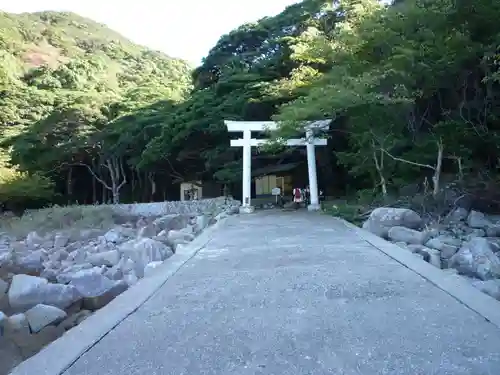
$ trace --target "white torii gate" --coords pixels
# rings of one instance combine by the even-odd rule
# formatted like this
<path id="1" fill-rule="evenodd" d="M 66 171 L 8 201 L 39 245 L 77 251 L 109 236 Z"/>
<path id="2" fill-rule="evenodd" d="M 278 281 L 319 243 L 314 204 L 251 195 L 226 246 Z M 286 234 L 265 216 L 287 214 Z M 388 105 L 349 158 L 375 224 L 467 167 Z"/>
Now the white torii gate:
<path id="1" fill-rule="evenodd" d="M 242 199 L 242 206 L 239 212 L 249 213 L 255 211 L 251 204 L 251 147 L 265 144 L 268 140 L 262 140 L 251 138 L 251 131 L 277 130 L 277 123 L 270 121 L 224 121 L 229 132 L 243 132 L 243 139 L 231 140 L 231 146 L 236 147 L 243 147 L 243 175 L 242 188 L 243 192 Z M 326 139 L 314 138 L 313 133 L 314 129 L 324 129 L 329 126 L 330 120 L 323 120 L 311 122 L 305 127 L 306 131 L 306 138 L 296 139 L 290 139 L 286 141 L 286 146 L 305 146 L 307 152 L 308 170 L 310 194 L 310 204 L 307 209 L 311 211 L 320 209 L 317 179 L 316 163 L 315 146 L 324 146 L 328 143 Z"/>

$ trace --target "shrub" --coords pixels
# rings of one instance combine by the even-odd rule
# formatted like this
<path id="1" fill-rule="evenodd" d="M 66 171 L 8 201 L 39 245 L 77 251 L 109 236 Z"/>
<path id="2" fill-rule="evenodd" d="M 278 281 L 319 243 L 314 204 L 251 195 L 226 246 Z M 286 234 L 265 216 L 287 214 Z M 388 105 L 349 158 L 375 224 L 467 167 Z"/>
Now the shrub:
<path id="1" fill-rule="evenodd" d="M 71 205 L 73 206 L 54 206 L 38 210 L 27 211 L 20 217 L 9 217 L 5 216 L 0 219 L 0 230 L 16 237 L 24 237 L 30 232 L 35 231 L 40 235 L 57 230 L 72 230 L 79 231 L 83 229 L 107 229 L 113 226 L 117 218 L 111 207 L 103 205 L 87 206 Z"/>
<path id="2" fill-rule="evenodd" d="M 54 183 L 48 178 L 39 174 L 29 174 L 25 172 L 20 172 L 14 169 L 0 168 L 0 201 L 5 209 L 13 211 L 15 213 L 22 213 L 27 207 L 40 206 L 49 202 L 54 197 Z"/>

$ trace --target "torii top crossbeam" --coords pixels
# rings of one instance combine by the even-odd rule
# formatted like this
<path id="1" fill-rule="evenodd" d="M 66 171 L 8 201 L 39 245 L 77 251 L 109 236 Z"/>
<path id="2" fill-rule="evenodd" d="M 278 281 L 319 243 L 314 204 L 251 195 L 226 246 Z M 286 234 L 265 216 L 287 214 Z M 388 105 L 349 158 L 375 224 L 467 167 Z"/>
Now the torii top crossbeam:
<path id="1" fill-rule="evenodd" d="M 254 212 L 251 203 L 251 147 L 260 145 L 266 143 L 266 140 L 253 139 L 251 136 L 251 131 L 272 131 L 277 129 L 278 125 L 272 121 L 224 121 L 229 132 L 243 132 L 243 139 L 231 140 L 231 146 L 243 147 L 243 204 L 240 212 Z M 308 169 L 309 178 L 310 200 L 309 210 L 320 210 L 316 166 L 315 145 L 322 146 L 327 144 L 326 139 L 314 138 L 314 130 L 318 129 L 323 130 L 328 129 L 331 120 L 320 120 L 306 123 L 304 127 L 306 134 L 306 138 L 296 139 L 290 139 L 285 142 L 289 146 L 305 146 L 307 151 Z"/>
<path id="2" fill-rule="evenodd" d="M 278 130 L 278 124 L 273 121 L 235 121 L 225 120 L 224 122 L 229 132 L 235 132 L 247 130 L 252 131 Z M 331 120 L 318 120 L 306 123 L 304 127 L 306 129 L 328 129 Z"/>

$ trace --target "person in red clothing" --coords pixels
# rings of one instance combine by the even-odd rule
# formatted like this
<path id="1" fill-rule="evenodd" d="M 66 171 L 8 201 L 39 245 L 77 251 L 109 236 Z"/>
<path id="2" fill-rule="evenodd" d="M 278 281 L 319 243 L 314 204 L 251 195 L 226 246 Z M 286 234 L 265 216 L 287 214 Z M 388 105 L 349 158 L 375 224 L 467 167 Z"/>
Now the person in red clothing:
<path id="1" fill-rule="evenodd" d="M 294 188 L 293 191 L 293 201 L 295 204 L 296 208 L 300 207 L 301 203 L 303 202 L 304 196 L 302 189 L 298 188 Z"/>

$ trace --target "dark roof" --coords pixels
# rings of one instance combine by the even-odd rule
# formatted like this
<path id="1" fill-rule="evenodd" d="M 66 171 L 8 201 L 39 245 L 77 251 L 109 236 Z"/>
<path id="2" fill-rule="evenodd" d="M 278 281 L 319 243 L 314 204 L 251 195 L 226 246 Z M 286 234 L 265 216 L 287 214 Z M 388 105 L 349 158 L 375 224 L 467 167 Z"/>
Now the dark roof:
<path id="1" fill-rule="evenodd" d="M 257 169 L 252 171 L 252 176 L 255 177 L 263 176 L 276 173 L 282 172 L 286 172 L 292 170 L 297 167 L 300 163 L 289 163 L 285 164 L 273 165 Z"/>

